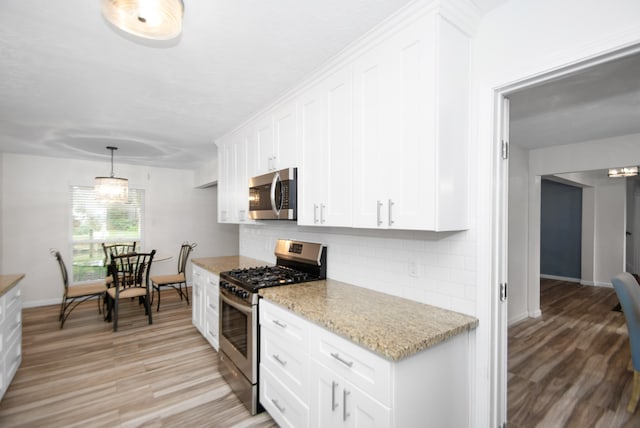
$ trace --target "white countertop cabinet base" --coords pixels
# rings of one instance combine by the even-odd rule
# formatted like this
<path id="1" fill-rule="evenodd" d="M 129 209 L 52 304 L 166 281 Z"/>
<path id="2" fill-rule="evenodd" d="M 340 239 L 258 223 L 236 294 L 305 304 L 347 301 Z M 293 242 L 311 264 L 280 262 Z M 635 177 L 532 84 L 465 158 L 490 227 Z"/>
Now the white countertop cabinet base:
<path id="1" fill-rule="evenodd" d="M 390 427 L 397 428 L 425 426 L 444 427 L 469 427 L 469 333 L 465 332 L 414 355 L 398 361 L 391 361 L 325 329 L 265 299 L 260 299 L 261 346 L 260 377 L 260 402 L 278 424 L 284 427 Z"/>
<path id="2" fill-rule="evenodd" d="M 22 332 L 21 317 L 22 313 L 21 290 L 20 285 L 15 285 L 5 294 L 0 299 L 0 399 L 4 396 L 20 365 L 22 357 Z"/>

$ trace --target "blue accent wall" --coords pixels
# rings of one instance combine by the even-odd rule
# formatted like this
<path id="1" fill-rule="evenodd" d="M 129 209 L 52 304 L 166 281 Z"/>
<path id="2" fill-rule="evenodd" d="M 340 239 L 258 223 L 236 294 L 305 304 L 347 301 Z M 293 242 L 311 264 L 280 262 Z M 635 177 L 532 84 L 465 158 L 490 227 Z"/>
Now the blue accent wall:
<path id="1" fill-rule="evenodd" d="M 541 274 L 581 279 L 581 238 L 582 216 L 582 188 L 571 186 L 547 180 L 542 180 L 541 185 L 541 253 L 540 257 L 541 269 Z"/>

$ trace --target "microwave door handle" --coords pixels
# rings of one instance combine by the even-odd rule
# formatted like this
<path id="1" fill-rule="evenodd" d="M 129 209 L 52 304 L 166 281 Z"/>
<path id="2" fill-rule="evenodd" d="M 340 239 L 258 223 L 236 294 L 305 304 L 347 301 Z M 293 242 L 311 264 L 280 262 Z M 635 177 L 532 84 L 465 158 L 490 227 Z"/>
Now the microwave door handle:
<path id="1" fill-rule="evenodd" d="M 280 175 L 277 171 L 274 175 L 271 185 L 270 194 L 271 207 L 276 217 L 279 217 L 280 211 L 280 207 L 277 207 L 276 204 L 275 195 L 277 183 L 280 181 Z"/>

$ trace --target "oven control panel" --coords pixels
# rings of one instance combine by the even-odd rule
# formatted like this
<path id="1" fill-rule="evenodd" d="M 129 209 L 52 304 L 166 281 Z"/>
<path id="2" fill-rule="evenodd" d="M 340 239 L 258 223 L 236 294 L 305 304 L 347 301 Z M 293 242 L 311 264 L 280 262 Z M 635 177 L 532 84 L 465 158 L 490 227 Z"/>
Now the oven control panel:
<path id="1" fill-rule="evenodd" d="M 220 281 L 220 289 L 225 290 L 226 294 L 230 294 L 235 296 L 243 300 L 248 300 L 250 296 L 250 293 L 244 289 L 226 281 Z"/>

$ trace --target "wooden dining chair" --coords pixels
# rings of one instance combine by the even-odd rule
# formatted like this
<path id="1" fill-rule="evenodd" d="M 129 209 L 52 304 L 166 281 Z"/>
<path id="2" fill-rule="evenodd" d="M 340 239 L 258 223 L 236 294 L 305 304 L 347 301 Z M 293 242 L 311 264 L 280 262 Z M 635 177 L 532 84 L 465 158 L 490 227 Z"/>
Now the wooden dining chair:
<path id="1" fill-rule="evenodd" d="M 53 249 L 49 251 L 57 259 L 61 273 L 64 290 L 59 314 L 60 328 L 62 329 L 66 320 L 76 306 L 85 301 L 94 298 L 98 298 L 98 310 L 101 314 L 101 300 L 104 296 L 107 288 L 104 280 L 75 284 L 69 284 L 69 278 L 66 266 L 59 251 Z"/>
<path id="2" fill-rule="evenodd" d="M 157 251 L 153 250 L 149 253 L 140 253 L 124 254 L 112 257 L 111 264 L 111 269 L 113 281 L 112 286 L 108 288 L 106 292 L 107 298 L 107 305 L 109 314 L 107 319 L 113 321 L 113 331 L 116 332 L 118 328 L 118 324 L 120 304 L 121 299 L 134 298 L 138 297 L 145 308 L 145 313 L 148 317 L 148 323 L 152 325 L 151 296 L 149 282 L 149 274 L 154 255 Z"/>
<path id="3" fill-rule="evenodd" d="M 177 274 L 161 275 L 151 277 L 152 293 L 152 302 L 153 302 L 156 290 L 158 294 L 157 311 L 159 311 L 160 303 L 160 290 L 164 287 L 171 287 L 177 291 L 182 301 L 184 296 L 188 305 L 189 305 L 189 299 L 185 271 L 188 258 L 191 252 L 197 245 L 197 243 L 192 243 L 184 242 L 181 246 L 178 259 L 178 270 Z M 184 290 L 181 288 L 184 284 Z"/>

